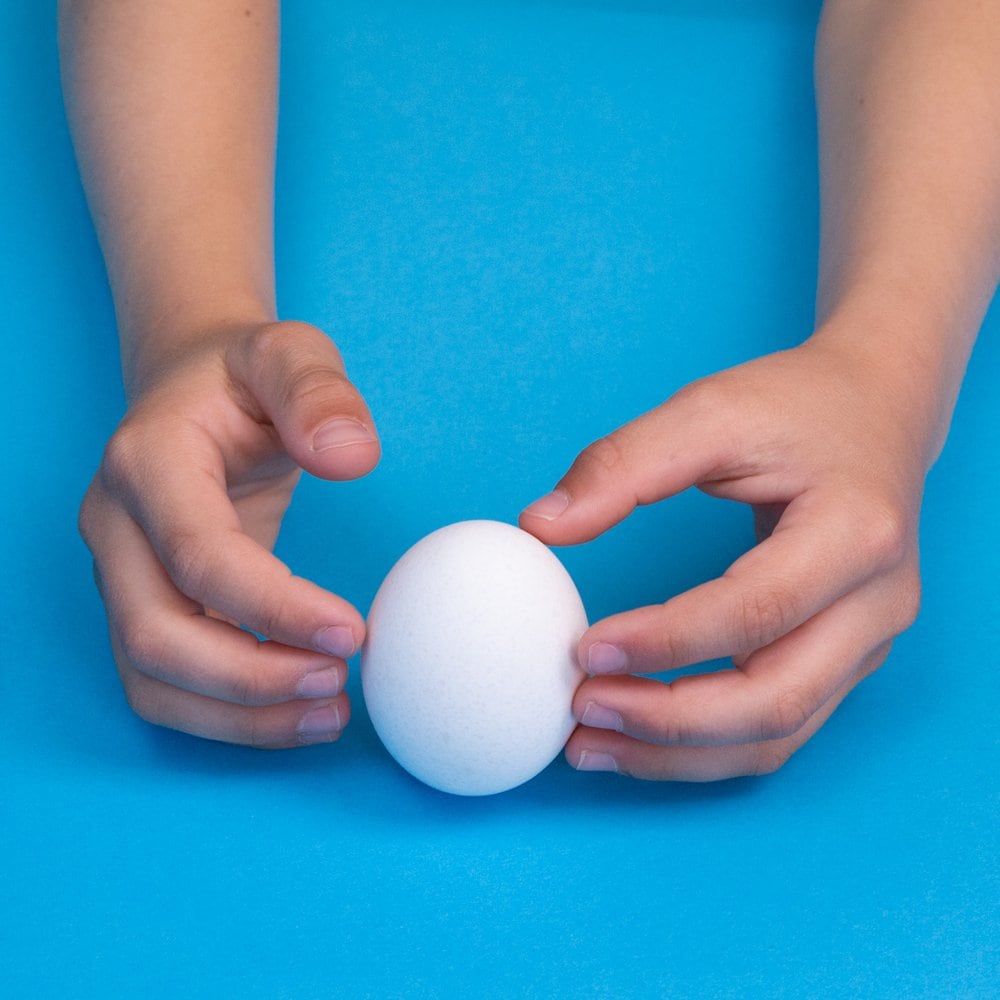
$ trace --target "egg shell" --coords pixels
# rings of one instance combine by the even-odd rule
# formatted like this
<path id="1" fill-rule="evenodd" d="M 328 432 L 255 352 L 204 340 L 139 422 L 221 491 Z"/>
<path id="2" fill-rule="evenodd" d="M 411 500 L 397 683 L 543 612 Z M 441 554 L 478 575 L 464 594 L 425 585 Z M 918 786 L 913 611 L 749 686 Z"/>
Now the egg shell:
<path id="1" fill-rule="evenodd" d="M 576 662 L 576 646 L 587 625 L 586 613 L 574 583 L 558 558 L 536 538 L 509 524 L 481 520 L 455 523 L 431 533 L 406 552 L 388 574 L 373 600 L 361 662 L 362 691 L 374 727 L 389 752 L 410 774 L 443 791 L 464 795 L 486 795 L 514 788 L 539 773 L 559 754 L 576 725 L 571 710 L 572 697 L 584 674 Z"/>

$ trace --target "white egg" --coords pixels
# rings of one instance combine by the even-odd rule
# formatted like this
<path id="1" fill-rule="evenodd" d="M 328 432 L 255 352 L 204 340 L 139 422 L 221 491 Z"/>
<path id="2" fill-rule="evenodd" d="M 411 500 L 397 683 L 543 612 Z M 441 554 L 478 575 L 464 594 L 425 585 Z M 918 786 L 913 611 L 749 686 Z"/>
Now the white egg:
<path id="1" fill-rule="evenodd" d="M 559 559 L 537 539 L 512 525 L 491 521 L 465 521 L 434 531 L 408 550 L 387 575 L 372 604 L 361 664 L 363 694 L 374 728 L 393 757 L 415 777 L 445 792 L 481 796 L 511 789 L 538 774 L 559 754 L 575 725 L 571 709 L 572 696 L 584 675 L 575 658 L 577 643 L 587 626 L 586 614 L 575 585 Z"/>

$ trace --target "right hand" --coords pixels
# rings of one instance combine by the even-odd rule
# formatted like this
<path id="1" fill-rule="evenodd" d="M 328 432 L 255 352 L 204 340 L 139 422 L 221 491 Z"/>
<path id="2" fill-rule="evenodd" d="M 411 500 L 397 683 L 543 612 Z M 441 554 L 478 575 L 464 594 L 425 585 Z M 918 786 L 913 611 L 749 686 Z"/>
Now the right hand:
<path id="1" fill-rule="evenodd" d="M 365 626 L 360 613 L 343 599 L 293 574 L 270 552 L 302 468 L 323 479 L 349 480 L 368 473 L 379 461 L 380 447 L 369 410 L 345 373 L 338 350 L 324 333 L 302 322 L 272 322 L 212 334 L 180 347 L 148 373 L 111 441 L 81 507 L 79 528 L 94 557 L 96 579 L 107 611 L 114 655 L 129 704 L 145 720 L 214 740 L 274 748 L 337 740 L 349 717 L 345 660 L 362 645 Z"/>

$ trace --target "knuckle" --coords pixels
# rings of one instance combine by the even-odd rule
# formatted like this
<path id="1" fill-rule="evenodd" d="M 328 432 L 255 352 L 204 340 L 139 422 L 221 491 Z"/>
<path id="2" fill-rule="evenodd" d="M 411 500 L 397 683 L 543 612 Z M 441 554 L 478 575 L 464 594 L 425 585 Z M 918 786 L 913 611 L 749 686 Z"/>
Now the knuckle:
<path id="1" fill-rule="evenodd" d="M 197 600 L 197 595 L 205 592 L 205 586 L 213 565 L 218 542 L 208 537 L 201 531 L 185 531 L 176 533 L 166 540 L 164 562 L 170 576 L 180 591 L 189 597 Z"/>
<path id="2" fill-rule="evenodd" d="M 896 595 L 896 610 L 893 618 L 897 634 L 907 630 L 914 624 L 920 612 L 922 599 L 922 588 L 919 573 L 915 571 L 908 574 L 899 588 Z"/>
<path id="3" fill-rule="evenodd" d="M 707 412 L 711 411 L 718 402 L 718 395 L 715 391 L 715 385 L 712 379 L 702 378 L 685 384 L 672 395 L 671 401 L 682 403 L 691 409 Z"/>
<path id="4" fill-rule="evenodd" d="M 626 456 L 619 437 L 615 434 L 610 434 L 593 442 L 581 452 L 576 461 L 578 471 L 590 472 L 602 476 L 624 474 L 628 467 Z"/>
<path id="5" fill-rule="evenodd" d="M 672 629 L 664 627 L 656 634 L 657 650 L 656 648 L 657 670 L 668 670 L 677 668 L 690 664 L 696 656 L 690 640 L 679 627 Z"/>
<path id="6" fill-rule="evenodd" d="M 259 679 L 255 671 L 238 671 L 227 681 L 225 700 L 235 704 L 246 706 L 255 706 L 260 704 Z"/>
<path id="7" fill-rule="evenodd" d="M 331 340 L 317 328 L 302 322 L 286 321 L 262 326 L 252 332 L 247 347 L 248 363 L 252 370 L 283 373 L 283 404 L 301 403 L 321 392 L 329 392 L 332 383 L 344 379 L 342 361 L 338 350 Z"/>
<path id="8" fill-rule="evenodd" d="M 247 707 L 262 707 L 272 703 L 274 695 L 273 685 L 257 666 L 251 666 L 234 672 L 227 682 L 226 700 Z"/>
<path id="9" fill-rule="evenodd" d="M 327 365 L 317 361 L 303 361 L 291 370 L 283 388 L 283 406 L 306 409 L 314 404 L 324 405 L 330 401 L 332 395 L 343 389 L 345 383 L 343 377 Z"/>
<path id="10" fill-rule="evenodd" d="M 132 668 L 147 676 L 154 676 L 159 673 L 166 659 L 167 637 L 161 628 L 148 618 L 140 618 L 118 623 L 117 633 L 123 657 Z"/>
<path id="11" fill-rule="evenodd" d="M 122 685 L 127 704 L 133 713 L 145 722 L 155 725 L 163 725 L 163 719 L 158 700 L 152 694 L 151 688 L 142 676 L 130 671 L 121 671 Z"/>
<path id="12" fill-rule="evenodd" d="M 647 726 L 650 736 L 657 744 L 665 746 L 696 746 L 704 739 L 704 730 L 698 730 L 688 719 L 681 718 L 659 719 Z"/>
<path id="13" fill-rule="evenodd" d="M 89 550 L 94 554 L 98 529 L 98 502 L 95 495 L 94 485 L 92 484 L 84 496 L 78 512 L 77 525 L 79 533 Z"/>
<path id="14" fill-rule="evenodd" d="M 276 588 L 269 588 L 267 594 L 253 603 L 257 605 L 248 611 L 247 616 L 254 630 L 267 637 L 274 638 L 281 636 L 287 637 L 298 631 L 294 626 L 295 616 L 291 609 L 287 596 Z M 287 578 L 291 579 L 290 571 Z"/>
<path id="15" fill-rule="evenodd" d="M 663 692 L 667 697 L 666 705 L 667 711 L 662 711 L 656 715 L 648 714 L 640 720 L 640 724 L 650 741 L 666 746 L 686 746 L 697 745 L 704 742 L 706 733 L 703 721 L 693 719 L 681 711 L 669 711 L 671 699 L 684 691 L 692 684 L 698 684 L 694 676 L 688 675 L 664 683 Z"/>
<path id="16" fill-rule="evenodd" d="M 865 552 L 876 565 L 885 566 L 898 566 L 905 559 L 911 545 L 911 534 L 908 522 L 901 511 L 882 505 L 869 504 L 859 526 L 859 541 Z"/>
<path id="17" fill-rule="evenodd" d="M 730 409 L 732 404 L 732 393 L 725 372 L 717 375 L 696 380 L 680 388 L 668 401 L 670 405 L 681 408 L 693 422 L 712 419 L 713 423 L 720 415 Z"/>
<path id="18" fill-rule="evenodd" d="M 742 644 L 741 651 L 753 651 L 767 645 L 790 630 L 796 619 L 796 599 L 791 593 L 772 584 L 745 592 L 738 603 L 736 628 L 738 639 Z"/>
<path id="19" fill-rule="evenodd" d="M 892 644 L 892 640 L 888 639 L 874 648 L 858 665 L 853 673 L 851 680 L 855 684 L 859 683 L 866 678 L 872 675 L 885 661 L 890 651 Z"/>
<path id="20" fill-rule="evenodd" d="M 252 749 L 261 750 L 273 750 L 294 746 L 296 742 L 292 736 L 276 730 L 273 724 L 269 723 L 269 717 L 266 709 L 257 707 L 245 709 L 245 722 L 243 728 L 243 742 Z"/>
<path id="21" fill-rule="evenodd" d="M 308 324 L 294 321 L 280 321 L 262 325 L 254 329 L 249 335 L 245 345 L 248 360 L 254 366 L 272 366 L 282 363 L 289 357 L 301 352 L 303 348 L 313 341 L 319 331 Z"/>
<path id="22" fill-rule="evenodd" d="M 103 455 L 100 473 L 112 491 L 119 491 L 134 480 L 141 470 L 143 456 L 146 450 L 145 435 L 131 423 L 125 420 L 117 429 L 108 441 Z"/>
<path id="23" fill-rule="evenodd" d="M 759 721 L 760 727 L 758 739 L 762 741 L 780 740 L 794 735 L 806 724 L 813 714 L 811 703 L 802 691 L 796 688 L 786 687 L 776 692 L 766 707 Z"/>
<path id="24" fill-rule="evenodd" d="M 763 776 L 777 772 L 789 761 L 794 751 L 788 745 L 780 743 L 773 745 L 763 745 L 755 749 L 748 773 L 757 776 Z"/>
<path id="25" fill-rule="evenodd" d="M 267 749 L 272 745 L 268 740 L 264 728 L 261 724 L 260 712 L 252 711 L 246 712 L 246 724 L 245 729 L 247 745 L 255 749 Z"/>
<path id="26" fill-rule="evenodd" d="M 288 349 L 289 338 L 283 326 L 279 324 L 268 324 L 257 328 L 249 335 L 243 346 L 247 367 L 252 371 L 269 371 L 282 361 Z"/>

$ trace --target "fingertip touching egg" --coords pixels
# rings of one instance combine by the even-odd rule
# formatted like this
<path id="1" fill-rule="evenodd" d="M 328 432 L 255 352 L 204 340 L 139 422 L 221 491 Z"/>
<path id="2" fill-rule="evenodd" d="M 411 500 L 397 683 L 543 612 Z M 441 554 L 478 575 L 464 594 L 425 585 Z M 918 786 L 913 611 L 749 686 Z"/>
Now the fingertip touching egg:
<path id="1" fill-rule="evenodd" d="M 389 572 L 373 600 L 361 662 L 362 693 L 375 730 L 392 756 L 415 777 L 440 790 L 463 795 L 486 795 L 514 788 L 538 774 L 559 754 L 576 725 L 570 703 L 584 675 L 576 660 L 576 646 L 587 626 L 587 616 L 575 585 L 556 555 L 534 537 L 512 525 L 483 520 L 459 522 L 434 531 L 410 548 Z"/>

